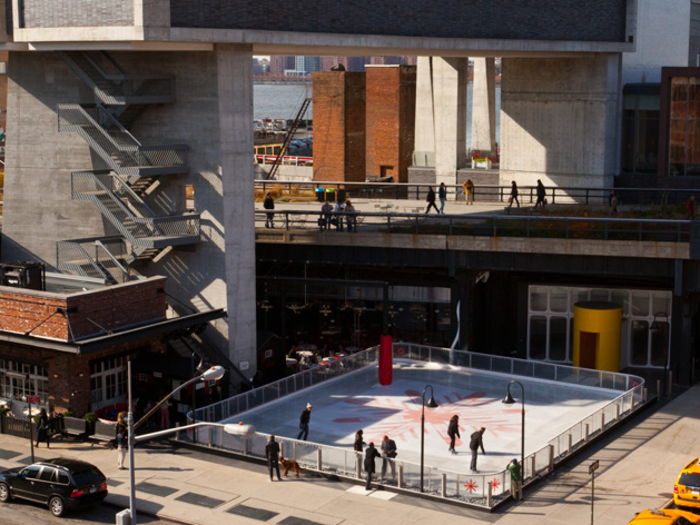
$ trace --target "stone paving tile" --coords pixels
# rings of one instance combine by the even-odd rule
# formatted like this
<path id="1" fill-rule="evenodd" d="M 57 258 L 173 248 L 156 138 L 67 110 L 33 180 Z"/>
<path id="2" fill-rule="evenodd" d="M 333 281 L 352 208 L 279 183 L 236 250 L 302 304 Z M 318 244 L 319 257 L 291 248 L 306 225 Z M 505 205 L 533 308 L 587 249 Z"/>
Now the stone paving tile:
<path id="1" fill-rule="evenodd" d="M 16 457 L 20 455 L 20 454 L 21 453 L 8 450 L 0 450 L 0 459 L 11 459 Z"/>
<path id="2" fill-rule="evenodd" d="M 242 516 L 261 521 L 267 521 L 274 517 L 278 515 L 278 513 L 263 509 L 248 506 L 244 505 L 237 505 L 228 510 L 227 512 L 233 514 Z"/>
<path id="3" fill-rule="evenodd" d="M 124 484 L 124 482 L 120 481 L 110 478 L 108 478 L 107 483 L 108 487 L 109 486 L 117 487 Z"/>
<path id="4" fill-rule="evenodd" d="M 186 492 L 188 493 L 182 495 L 175 498 L 178 501 L 180 501 L 209 508 L 214 508 L 226 502 L 225 501 L 213 498 L 203 495 L 191 492 Z"/>
<path id="5" fill-rule="evenodd" d="M 142 482 L 136 485 L 136 490 L 148 493 L 157 496 L 166 497 L 178 491 L 172 488 L 153 484 L 146 482 Z"/>

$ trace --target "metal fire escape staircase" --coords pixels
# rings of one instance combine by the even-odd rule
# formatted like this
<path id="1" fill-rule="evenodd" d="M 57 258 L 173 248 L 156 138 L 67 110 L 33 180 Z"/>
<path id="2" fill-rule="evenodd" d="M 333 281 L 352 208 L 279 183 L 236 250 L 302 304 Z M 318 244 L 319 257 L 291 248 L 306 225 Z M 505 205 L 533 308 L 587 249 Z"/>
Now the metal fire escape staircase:
<path id="1" fill-rule="evenodd" d="M 103 164 L 99 169 L 71 173 L 72 199 L 92 202 L 117 232 L 117 236 L 61 241 L 57 244 L 57 264 L 59 269 L 82 275 L 103 278 L 108 282 L 122 282 L 128 278 L 129 266 L 137 261 L 150 260 L 169 247 L 200 242 L 198 214 L 158 216 L 145 202 L 150 189 L 160 177 L 188 173 L 187 145 L 143 146 L 127 129 L 149 104 L 173 103 L 174 98 L 173 79 L 169 77 L 128 76 L 108 53 L 100 52 L 77 52 L 57 52 L 94 93 L 95 105 L 58 104 L 58 131 L 79 133 Z"/>
<path id="2" fill-rule="evenodd" d="M 295 118 L 291 127 L 286 135 L 282 146 L 270 170 L 267 175 L 267 180 L 274 180 L 280 165 L 281 165 L 289 145 L 300 125 L 305 113 L 312 101 L 310 98 L 305 98 Z"/>

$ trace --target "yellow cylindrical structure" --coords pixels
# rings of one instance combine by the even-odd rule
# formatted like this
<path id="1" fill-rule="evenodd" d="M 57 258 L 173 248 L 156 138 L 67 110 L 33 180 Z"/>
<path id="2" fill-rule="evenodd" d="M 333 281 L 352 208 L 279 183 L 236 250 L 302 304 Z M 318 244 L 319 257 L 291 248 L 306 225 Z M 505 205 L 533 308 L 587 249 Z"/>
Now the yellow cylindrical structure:
<path id="1" fill-rule="evenodd" d="M 577 367 L 590 368 L 615 372 L 620 372 L 622 308 L 616 304 L 607 302 L 585 301 L 574 305 L 573 365 Z"/>

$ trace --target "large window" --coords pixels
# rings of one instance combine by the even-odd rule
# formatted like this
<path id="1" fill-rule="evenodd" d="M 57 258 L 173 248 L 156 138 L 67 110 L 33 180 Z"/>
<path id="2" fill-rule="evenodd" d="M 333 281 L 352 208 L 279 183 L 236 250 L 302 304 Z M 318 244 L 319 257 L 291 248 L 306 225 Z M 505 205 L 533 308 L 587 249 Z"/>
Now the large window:
<path id="1" fill-rule="evenodd" d="M 93 410 L 105 405 L 123 401 L 126 395 L 127 381 L 127 356 L 117 356 L 98 361 L 91 362 L 91 375 L 90 379 L 91 391 L 91 397 L 93 405 Z"/>
<path id="2" fill-rule="evenodd" d="M 44 365 L 39 365 L 26 363 L 16 360 L 4 359 L 0 359 L 0 396 L 5 398 L 14 399 L 20 401 L 26 401 L 28 395 L 36 395 L 40 396 L 41 404 L 48 405 L 48 367 Z"/>
<path id="3" fill-rule="evenodd" d="M 671 82 L 670 135 L 669 154 L 669 173 L 673 176 L 695 176 L 700 175 L 700 79 L 692 77 L 672 77 Z"/>
<path id="4" fill-rule="evenodd" d="M 528 338 L 528 358 L 565 363 L 572 363 L 574 305 L 582 301 L 602 301 L 615 303 L 622 307 L 621 366 L 661 367 L 668 366 L 669 352 L 671 309 L 671 291 L 632 290 L 599 288 L 570 288 L 566 287 L 533 285 L 529 287 Z"/>
<path id="5" fill-rule="evenodd" d="M 660 84 L 634 84 L 624 86 L 624 107 L 622 131 L 622 169 L 629 173 L 656 173 L 658 165 L 658 155 L 660 108 Z"/>

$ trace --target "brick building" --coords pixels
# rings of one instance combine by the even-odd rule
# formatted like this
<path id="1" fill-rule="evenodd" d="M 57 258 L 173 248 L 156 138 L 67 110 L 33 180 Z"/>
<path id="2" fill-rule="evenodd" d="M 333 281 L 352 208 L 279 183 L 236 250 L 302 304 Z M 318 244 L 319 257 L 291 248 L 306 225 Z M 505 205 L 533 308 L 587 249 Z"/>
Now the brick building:
<path id="1" fill-rule="evenodd" d="M 39 290 L 0 285 L 0 399 L 19 415 L 26 407 L 27 395 L 40 396 L 40 405 L 62 413 L 70 409 L 78 415 L 126 401 L 127 360 L 134 360 L 135 388 L 145 391 L 172 386 L 169 382 L 190 379 L 189 365 L 180 373 L 174 372 L 173 363 L 181 359 L 169 349 L 166 335 L 197 328 L 222 315 L 222 311 L 212 311 L 168 319 L 164 277 L 154 277 L 107 287 L 93 282 L 55 275 Z"/>
<path id="2" fill-rule="evenodd" d="M 314 143 L 314 180 L 331 181 L 350 181 L 361 182 L 365 180 L 365 73 L 333 71 L 313 74 L 313 94 L 315 138 Z"/>
<path id="3" fill-rule="evenodd" d="M 372 176 L 393 176 L 396 182 L 408 182 L 408 168 L 411 164 L 414 144 L 416 85 L 416 68 L 412 66 L 367 66 L 366 71 L 366 174 Z"/>

